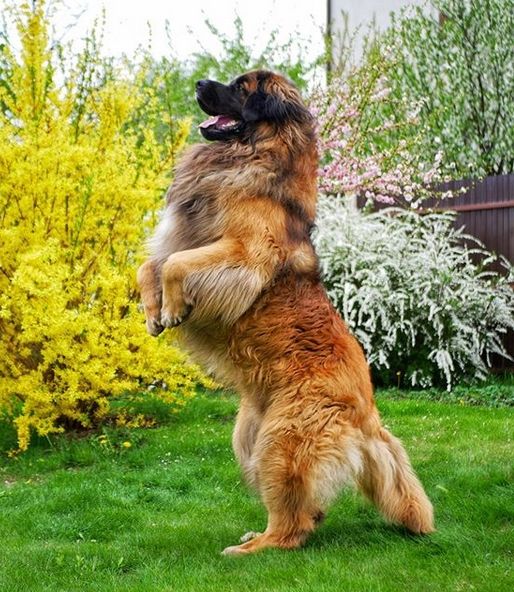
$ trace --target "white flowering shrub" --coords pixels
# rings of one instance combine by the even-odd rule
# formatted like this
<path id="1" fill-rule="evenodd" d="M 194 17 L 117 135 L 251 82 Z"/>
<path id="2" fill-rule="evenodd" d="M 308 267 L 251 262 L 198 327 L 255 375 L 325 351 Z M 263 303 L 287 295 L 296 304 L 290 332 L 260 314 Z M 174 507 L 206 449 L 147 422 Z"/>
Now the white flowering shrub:
<path id="1" fill-rule="evenodd" d="M 430 213 L 422 215 L 409 210 L 393 208 L 370 214 L 365 214 L 338 198 L 322 196 L 319 205 L 315 243 L 322 267 L 324 281 L 330 298 L 364 348 L 376 377 L 381 382 L 425 387 L 444 384 L 449 391 L 459 380 L 485 378 L 492 353 L 506 355 L 501 339 L 508 327 L 514 328 L 514 292 L 509 285 L 514 279 L 511 266 L 505 276 L 487 270 L 487 266 L 496 257 L 483 250 L 476 240 L 453 228 L 453 213 Z M 474 263 L 473 253 L 480 255 L 481 264 Z M 464 246 L 464 240 L 473 242 L 473 249 Z"/>

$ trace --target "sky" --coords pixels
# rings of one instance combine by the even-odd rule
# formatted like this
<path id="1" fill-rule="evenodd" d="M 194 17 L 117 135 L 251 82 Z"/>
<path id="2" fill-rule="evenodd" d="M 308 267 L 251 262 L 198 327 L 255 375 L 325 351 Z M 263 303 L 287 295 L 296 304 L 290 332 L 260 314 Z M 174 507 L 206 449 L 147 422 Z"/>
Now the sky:
<path id="1" fill-rule="evenodd" d="M 210 51 L 217 52 L 218 44 L 205 25 L 206 18 L 221 31 L 230 35 L 234 30 L 234 18 L 237 13 L 242 19 L 247 44 L 258 49 L 264 47 L 271 30 L 278 29 L 279 39 L 285 41 L 292 35 L 311 40 L 308 57 L 315 57 L 323 51 L 321 30 L 326 22 L 326 0 L 175 0 L 64 0 L 53 19 L 57 26 L 59 38 L 64 41 L 69 40 L 80 42 L 96 18 L 101 17 L 104 6 L 106 13 L 104 52 L 111 55 L 131 54 L 140 45 L 148 46 L 149 26 L 152 32 L 151 51 L 157 57 L 171 54 L 180 59 L 186 59 L 204 47 Z M 172 46 L 171 50 L 165 26 L 168 19 Z"/>

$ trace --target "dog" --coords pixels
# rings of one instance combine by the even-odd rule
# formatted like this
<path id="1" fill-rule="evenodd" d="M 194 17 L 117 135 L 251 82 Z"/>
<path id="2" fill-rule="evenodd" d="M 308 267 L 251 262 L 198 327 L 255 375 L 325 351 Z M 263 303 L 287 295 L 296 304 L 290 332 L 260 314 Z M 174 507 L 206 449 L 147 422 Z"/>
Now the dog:
<path id="1" fill-rule="evenodd" d="M 197 102 L 210 117 L 200 125 L 201 133 L 208 142 L 192 146 L 178 163 L 160 223 L 149 243 L 150 256 L 137 273 L 149 334 L 156 335 L 168 327 L 177 327 L 185 346 L 204 367 L 239 392 L 241 400 L 233 437 L 233 448 L 247 482 L 257 490 L 269 514 L 264 533 L 247 533 L 238 545 L 226 547 L 224 554 L 246 554 L 269 547 L 296 548 L 305 542 L 343 486 L 355 484 L 387 519 L 421 535 L 433 531 L 433 509 L 400 441 L 382 426 L 375 403 L 369 369 L 362 349 L 330 302 L 320 280 L 318 260 L 310 238 L 316 211 L 318 161 L 315 122 L 294 85 L 277 73 L 260 70 L 241 75 L 227 85 L 210 79 L 197 82 Z"/>

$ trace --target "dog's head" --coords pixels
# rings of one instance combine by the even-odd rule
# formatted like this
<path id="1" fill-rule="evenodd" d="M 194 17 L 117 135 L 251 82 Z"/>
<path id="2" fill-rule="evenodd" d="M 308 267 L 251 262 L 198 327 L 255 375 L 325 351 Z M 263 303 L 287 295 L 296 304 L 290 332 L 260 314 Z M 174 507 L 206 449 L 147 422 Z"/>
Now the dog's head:
<path id="1" fill-rule="evenodd" d="M 310 122 L 312 117 L 304 104 L 296 87 L 281 75 L 269 71 L 260 70 L 241 75 L 227 85 L 211 80 L 201 80 L 196 83 L 196 99 L 203 110 L 212 117 L 200 124 L 200 131 L 206 140 L 217 140 L 226 141 L 249 138 L 257 128 L 265 122 L 280 126 Z"/>

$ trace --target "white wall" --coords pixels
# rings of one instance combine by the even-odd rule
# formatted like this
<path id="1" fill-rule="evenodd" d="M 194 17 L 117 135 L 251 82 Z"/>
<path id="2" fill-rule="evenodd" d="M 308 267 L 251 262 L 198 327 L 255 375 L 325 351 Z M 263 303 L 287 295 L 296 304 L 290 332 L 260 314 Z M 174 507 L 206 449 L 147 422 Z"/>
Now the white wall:
<path id="1" fill-rule="evenodd" d="M 421 6 L 427 3 L 425 0 L 328 0 L 329 13 L 331 16 L 333 38 L 337 43 L 338 35 L 343 27 L 343 12 L 348 15 L 348 21 L 349 31 L 352 32 L 359 27 L 360 28 L 355 40 L 355 44 L 354 61 L 359 59 L 362 47 L 362 37 L 368 29 L 368 25 L 374 21 L 377 28 L 380 30 L 386 29 L 390 21 L 390 13 L 398 11 L 402 8 L 409 5 L 417 5 Z M 427 11 L 434 12 L 430 7 Z"/>

